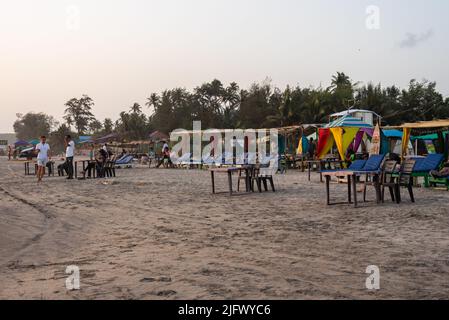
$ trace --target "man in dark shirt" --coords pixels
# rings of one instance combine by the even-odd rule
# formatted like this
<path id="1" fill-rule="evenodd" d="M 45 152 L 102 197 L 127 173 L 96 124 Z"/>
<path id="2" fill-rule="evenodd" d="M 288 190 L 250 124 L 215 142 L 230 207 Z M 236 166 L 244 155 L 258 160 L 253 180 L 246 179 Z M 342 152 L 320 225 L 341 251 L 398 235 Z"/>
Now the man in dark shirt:
<path id="1" fill-rule="evenodd" d="M 313 138 L 310 138 L 308 150 L 307 155 L 309 159 L 314 159 L 316 151 L 316 144 Z"/>

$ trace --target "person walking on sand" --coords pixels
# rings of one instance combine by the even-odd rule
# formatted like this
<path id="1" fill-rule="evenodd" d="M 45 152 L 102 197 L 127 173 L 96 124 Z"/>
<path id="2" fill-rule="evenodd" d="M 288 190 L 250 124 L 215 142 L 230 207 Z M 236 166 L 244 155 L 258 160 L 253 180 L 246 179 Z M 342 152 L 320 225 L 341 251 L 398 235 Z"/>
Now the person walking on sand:
<path id="1" fill-rule="evenodd" d="M 12 156 L 12 149 L 11 145 L 8 145 L 8 161 L 10 161 Z"/>
<path id="2" fill-rule="evenodd" d="M 68 175 L 67 179 L 71 180 L 73 179 L 74 169 L 73 164 L 75 149 L 75 144 L 70 135 L 67 135 L 65 139 L 66 151 L 66 163 Z"/>
<path id="3" fill-rule="evenodd" d="M 51 159 L 50 152 L 50 147 L 48 143 L 46 142 L 46 138 L 45 136 L 41 136 L 40 141 L 41 142 L 36 145 L 35 149 L 38 153 L 37 158 L 38 169 L 37 174 L 38 182 L 39 184 L 42 180 L 42 179 L 45 174 L 45 169 L 49 159 Z"/>

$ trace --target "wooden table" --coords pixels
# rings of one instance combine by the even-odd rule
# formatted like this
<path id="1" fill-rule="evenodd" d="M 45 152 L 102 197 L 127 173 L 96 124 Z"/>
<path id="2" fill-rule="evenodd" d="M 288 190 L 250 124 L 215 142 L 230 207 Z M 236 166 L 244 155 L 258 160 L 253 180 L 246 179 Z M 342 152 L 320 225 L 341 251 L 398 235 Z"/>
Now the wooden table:
<path id="1" fill-rule="evenodd" d="M 348 204 L 354 204 L 354 208 L 358 206 L 357 197 L 357 177 L 363 175 L 373 175 L 375 183 L 376 195 L 376 202 L 380 204 L 380 183 L 379 179 L 380 173 L 377 171 L 359 171 L 341 170 L 343 171 L 324 172 L 322 173 L 326 180 L 326 201 L 327 205 L 340 204 L 338 203 L 330 203 L 330 183 L 331 177 L 347 177 L 347 182 Z M 353 202 L 352 199 L 352 194 L 353 196 Z"/>
<path id="2" fill-rule="evenodd" d="M 323 182 L 323 176 L 321 172 L 326 169 L 326 165 L 328 167 L 333 164 L 339 164 L 341 168 L 342 162 L 341 160 L 336 158 L 332 158 L 333 159 L 308 160 L 304 161 L 304 162 L 308 164 L 308 181 L 311 181 L 311 172 L 313 164 L 317 164 L 319 169 L 320 177 L 320 182 Z"/>
<path id="3" fill-rule="evenodd" d="M 36 170 L 33 174 L 30 173 L 30 165 L 31 161 L 25 161 L 24 163 L 24 167 L 25 175 L 35 175 L 36 174 Z"/>
<path id="4" fill-rule="evenodd" d="M 215 194 L 222 193 L 226 193 L 224 192 L 216 192 L 215 189 L 215 173 L 227 174 L 228 176 L 229 195 L 231 196 L 235 194 L 234 192 L 233 194 L 232 174 L 235 172 L 241 172 L 243 169 L 245 172 L 245 180 L 246 190 L 245 194 L 251 192 L 251 180 L 250 182 L 251 177 L 250 173 L 253 169 L 253 167 L 251 166 L 243 166 L 241 167 L 236 167 L 214 168 L 210 168 L 209 170 L 211 173 L 212 193 Z"/>
<path id="5" fill-rule="evenodd" d="M 74 174 L 76 179 L 78 176 L 78 163 L 82 163 L 83 172 L 85 171 L 88 165 L 92 162 L 96 163 L 96 161 L 94 160 L 76 160 L 74 164 Z M 97 177 L 96 176 L 96 165 L 93 169 L 93 178 Z M 87 166 L 86 164 L 87 162 Z"/>

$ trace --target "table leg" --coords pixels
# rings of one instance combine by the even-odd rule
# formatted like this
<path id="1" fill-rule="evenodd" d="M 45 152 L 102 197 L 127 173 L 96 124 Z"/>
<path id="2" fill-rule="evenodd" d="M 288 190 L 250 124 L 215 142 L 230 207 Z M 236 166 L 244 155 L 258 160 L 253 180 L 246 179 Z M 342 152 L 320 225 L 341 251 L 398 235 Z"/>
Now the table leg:
<path id="1" fill-rule="evenodd" d="M 322 172 L 323 170 L 323 166 L 320 161 L 320 181 L 322 184 L 323 180 Z"/>
<path id="2" fill-rule="evenodd" d="M 230 170 L 228 173 L 229 192 L 229 194 L 231 197 L 233 192 L 232 189 L 232 173 Z"/>
<path id="3" fill-rule="evenodd" d="M 311 164 L 312 163 L 308 162 L 308 181 L 311 181 Z"/>
<path id="4" fill-rule="evenodd" d="M 354 203 L 354 207 L 357 207 L 357 191 L 356 187 L 357 183 L 357 177 L 354 173 L 354 175 L 352 175 L 352 185 L 353 193 Z"/>
<path id="5" fill-rule="evenodd" d="M 348 175 L 347 178 L 348 195 L 348 203 L 352 203 L 351 198 L 351 190 L 352 186 L 351 182 L 352 180 L 350 175 Z"/>
<path id="6" fill-rule="evenodd" d="M 376 201 L 378 205 L 381 201 L 381 195 L 379 179 L 379 175 L 375 174 L 373 178 L 374 180 L 374 184 L 376 192 Z"/>
<path id="7" fill-rule="evenodd" d="M 246 177 L 245 175 L 246 192 L 250 192 L 250 180 L 249 182 L 250 173 L 249 169 L 245 169 L 245 173 Z"/>
<path id="8" fill-rule="evenodd" d="M 215 190 L 214 179 L 214 171 L 211 171 L 211 177 L 212 189 L 212 193 L 215 194 Z"/>
<path id="9" fill-rule="evenodd" d="M 78 176 L 77 171 L 77 166 L 78 162 L 76 160 L 74 163 L 75 178 L 79 177 Z"/>
<path id="10" fill-rule="evenodd" d="M 326 175 L 325 177 L 326 187 L 326 197 L 327 205 L 330 205 L 330 181 L 331 177 Z"/>

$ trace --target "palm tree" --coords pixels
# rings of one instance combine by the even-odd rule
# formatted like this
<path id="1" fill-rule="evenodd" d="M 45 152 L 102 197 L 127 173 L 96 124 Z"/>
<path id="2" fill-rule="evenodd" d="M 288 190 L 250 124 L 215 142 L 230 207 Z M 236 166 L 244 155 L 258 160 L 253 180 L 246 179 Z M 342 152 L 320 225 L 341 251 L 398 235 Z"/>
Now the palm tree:
<path id="1" fill-rule="evenodd" d="M 132 107 L 130 109 L 131 112 L 136 114 L 140 114 L 142 112 L 141 107 L 138 103 L 134 103 Z"/>

